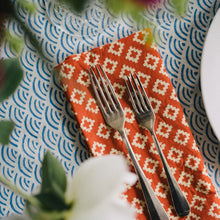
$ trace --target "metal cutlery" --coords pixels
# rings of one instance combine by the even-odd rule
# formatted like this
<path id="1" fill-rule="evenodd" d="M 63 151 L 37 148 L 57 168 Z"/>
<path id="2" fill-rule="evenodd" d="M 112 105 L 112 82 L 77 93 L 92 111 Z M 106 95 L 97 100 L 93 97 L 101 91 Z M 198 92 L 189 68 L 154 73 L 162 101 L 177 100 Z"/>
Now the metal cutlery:
<path id="1" fill-rule="evenodd" d="M 148 209 L 150 215 L 152 220 L 164 220 L 169 219 L 162 205 L 159 200 L 156 196 L 151 187 L 136 158 L 128 139 L 124 129 L 125 116 L 121 105 L 111 84 L 110 81 L 100 65 L 94 68 L 90 68 L 88 71 L 91 82 L 96 98 L 97 102 L 102 114 L 105 121 L 108 125 L 119 132 L 130 156 L 134 165 L 136 172 L 138 176 L 147 205 Z M 100 82 L 97 78 L 95 72 L 97 72 Z"/>
<path id="2" fill-rule="evenodd" d="M 167 162 L 160 147 L 154 130 L 155 116 L 153 110 L 146 93 L 137 74 L 135 74 L 137 81 L 131 73 L 131 77 L 127 76 L 127 81 L 124 79 L 126 87 L 128 91 L 130 97 L 133 110 L 138 122 L 144 127 L 148 129 L 151 134 L 158 151 L 160 157 L 166 174 L 171 193 L 171 195 L 175 209 L 178 215 L 182 217 L 188 215 L 190 212 L 190 207 L 188 202 L 186 198 L 180 188 L 174 176 L 173 175 Z"/>

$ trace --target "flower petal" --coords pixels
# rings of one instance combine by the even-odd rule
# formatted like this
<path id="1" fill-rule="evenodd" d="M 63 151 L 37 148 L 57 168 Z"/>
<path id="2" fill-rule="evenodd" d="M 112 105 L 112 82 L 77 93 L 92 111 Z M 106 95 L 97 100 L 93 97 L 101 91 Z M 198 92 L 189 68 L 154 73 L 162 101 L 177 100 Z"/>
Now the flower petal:
<path id="1" fill-rule="evenodd" d="M 106 201 L 88 210 L 89 209 L 83 210 L 85 209 L 73 209 L 72 216 L 67 220 L 104 220 L 102 219 L 109 220 L 132 220 L 136 219 L 136 217 L 135 210 L 127 205 L 127 203 L 123 203 L 122 201 L 116 200 L 109 200 L 111 201 Z"/>
<path id="2" fill-rule="evenodd" d="M 88 219 L 106 219 L 106 214 L 108 213 L 110 219 L 117 219 L 116 216 L 126 214 L 126 220 L 130 214 L 134 212 L 129 210 L 128 206 L 121 202 L 119 198 L 120 194 L 125 190 L 125 183 L 132 185 L 136 182 L 137 176 L 129 171 L 128 166 L 125 160 L 122 156 L 112 155 L 108 155 L 106 156 L 92 158 L 88 160 L 83 163 L 74 177 L 71 182 L 67 187 L 66 198 L 68 202 L 74 201 L 74 206 L 73 213 L 78 216 L 90 214 L 90 216 L 95 216 Z M 122 217 L 119 219 L 123 219 Z"/>

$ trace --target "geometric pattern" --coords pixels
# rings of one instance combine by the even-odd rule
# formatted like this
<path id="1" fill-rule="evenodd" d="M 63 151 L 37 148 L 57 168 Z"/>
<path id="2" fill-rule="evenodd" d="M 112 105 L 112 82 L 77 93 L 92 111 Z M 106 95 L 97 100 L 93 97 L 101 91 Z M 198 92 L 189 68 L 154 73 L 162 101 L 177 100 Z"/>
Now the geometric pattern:
<path id="1" fill-rule="evenodd" d="M 126 58 L 127 59 L 130 61 L 135 62 L 133 63 L 138 63 L 139 57 L 140 59 L 141 53 L 142 51 L 135 48 L 131 46 L 128 50 L 128 52 Z"/>
<path id="2" fill-rule="evenodd" d="M 141 133 L 136 133 L 134 136 L 132 143 L 133 146 L 143 149 L 145 149 L 146 144 L 147 142 L 147 138 L 148 140 L 147 136 L 143 135 L 139 134 Z"/>
<path id="3" fill-rule="evenodd" d="M 213 208 L 212 204 L 214 203 L 220 206 L 220 200 L 215 195 L 216 191 L 209 177 L 203 173 L 205 168 L 199 151 L 194 149 L 196 147 L 194 138 L 187 123 L 182 123 L 184 117 L 184 113 L 178 100 L 173 98 L 175 91 L 169 78 L 166 73 L 161 74 L 161 67 L 163 63 L 156 47 L 147 44 L 143 45 L 141 38 L 152 33 L 148 29 L 144 29 L 114 42 L 103 46 L 94 48 L 87 53 L 82 53 L 77 63 L 73 60 L 76 55 L 71 55 L 55 67 L 55 71 L 58 75 L 64 65 L 72 65 L 75 71 L 71 79 L 60 76 L 60 83 L 68 86 L 65 92 L 67 98 L 71 104 L 73 109 L 76 113 L 76 118 L 87 141 L 88 148 L 94 156 L 116 153 L 123 155 L 128 159 L 131 169 L 134 169 L 131 163 L 125 146 L 118 132 L 106 125 L 104 120 L 100 111 L 96 113 L 86 110 L 87 103 L 93 96 L 93 90 L 90 82 L 84 85 L 76 80 L 90 67 L 87 63 L 95 57 L 95 62 L 101 64 L 106 72 L 119 97 L 120 102 L 125 112 L 125 130 L 134 152 L 146 176 L 149 180 L 158 197 L 167 212 L 172 204 L 169 199 L 170 193 L 166 178 L 159 155 L 153 152 L 154 146 L 152 138 L 149 132 L 141 126 L 139 126 L 132 110 L 127 91 L 122 89 L 124 88 L 124 78 L 134 72 L 140 74 L 140 78 L 146 80 L 143 86 L 146 92 L 149 96 L 156 111 L 155 129 L 159 143 L 161 143 L 162 149 L 167 161 L 175 172 L 174 175 L 189 202 L 198 205 L 196 197 L 205 202 L 206 209 L 202 211 L 192 207 L 191 217 L 200 218 L 199 216 L 206 218 L 213 218 L 207 213 L 207 209 L 211 209 L 218 213 L 217 206 Z M 137 186 L 129 187 L 124 194 L 127 200 L 136 210 L 139 219 L 146 219 L 146 208 L 142 194 L 138 182 Z M 81 95 L 81 100 L 76 94 L 71 102 L 73 91 Z M 97 135 L 90 135 L 93 133 Z"/>
<path id="4" fill-rule="evenodd" d="M 167 158 L 174 161 L 176 163 L 180 163 L 182 161 L 183 155 L 184 152 L 176 148 L 172 147 L 171 148 L 168 154 Z"/>
<path id="5" fill-rule="evenodd" d="M 157 183 L 159 184 L 157 185 L 155 191 L 156 195 L 162 197 L 162 198 L 166 198 L 169 191 L 169 187 L 166 185 L 161 183 Z"/>
<path id="6" fill-rule="evenodd" d="M 157 166 L 158 166 L 159 162 L 150 158 L 147 158 L 144 165 L 143 169 L 148 172 L 152 174 L 155 174 Z"/>
<path id="7" fill-rule="evenodd" d="M 172 131 L 172 125 L 169 125 L 164 122 L 160 122 L 158 126 L 158 130 L 157 128 L 156 132 L 158 135 L 163 136 L 163 137 L 168 139 L 171 131 Z"/>
<path id="8" fill-rule="evenodd" d="M 85 109 L 92 112 L 97 114 L 99 110 L 98 106 L 94 103 L 97 103 L 94 101 L 96 100 L 92 98 L 88 100 L 87 104 Z"/>
<path id="9" fill-rule="evenodd" d="M 105 138 L 103 139 L 108 139 L 110 135 L 110 128 L 104 124 L 100 124 L 99 129 L 98 127 L 98 132 L 95 134 L 98 135 L 100 137 Z"/>
<path id="10" fill-rule="evenodd" d="M 118 56 L 120 56 L 124 46 L 124 44 L 120 42 L 115 41 L 117 42 L 112 43 L 110 47 L 109 46 L 109 51 L 107 52 L 114 54 Z"/>
<path id="11" fill-rule="evenodd" d="M 191 205 L 194 209 L 199 209 L 197 210 L 202 211 L 205 207 L 205 198 L 202 198 L 198 196 L 194 195 Z"/>
<path id="12" fill-rule="evenodd" d="M 177 117 L 179 110 L 179 109 L 169 104 L 168 104 L 165 110 L 163 115 L 166 117 L 175 121 Z"/>
<path id="13" fill-rule="evenodd" d="M 159 79 L 157 79 L 152 90 L 157 93 L 164 96 L 165 95 L 168 88 L 169 84 L 164 81 L 163 81 Z"/>
<path id="14" fill-rule="evenodd" d="M 108 44 L 133 33 L 138 30 L 137 24 L 125 15 L 119 15 L 115 17 L 105 8 L 101 1 L 97 0 L 86 9 L 86 15 L 89 19 L 89 25 L 78 26 L 79 22 L 83 25 L 86 20 L 85 16 L 73 16 L 73 13 L 60 14 L 47 4 L 48 0 L 32 0 L 39 6 L 35 16 L 21 9 L 18 14 L 24 23 L 29 25 L 30 30 L 37 36 L 45 53 L 46 61 L 41 59 L 25 37 L 25 45 L 20 55 L 20 61 L 25 74 L 20 86 L 12 96 L 0 105 L 0 119 L 10 119 L 14 121 L 16 126 L 11 136 L 9 145 L 1 146 L 0 163 L 0 172 L 11 181 L 28 193 L 35 191 L 41 182 L 41 164 L 44 153 L 48 149 L 59 158 L 67 174 L 73 175 L 76 167 L 89 157 L 85 141 L 88 139 L 81 135 L 75 116 L 79 113 L 73 111 L 65 97 L 63 91 L 67 91 L 68 84 L 60 86 L 59 81 L 52 72 L 52 68 L 71 54 L 76 54 L 72 59 L 77 62 L 81 59 L 82 53 L 103 45 Z M 204 41 L 213 18 L 220 5 L 220 0 L 211 1 L 205 0 L 189 1 L 187 15 L 180 19 L 174 15 L 170 1 L 164 1 L 165 6 L 158 8 L 154 7 L 144 16 L 156 24 L 156 44 L 152 44 L 152 50 L 158 50 L 163 61 L 158 71 L 162 75 L 169 77 L 174 88 L 171 94 L 170 98 L 181 103 L 185 118 L 177 116 L 183 127 L 189 125 L 195 140 L 192 146 L 192 157 L 187 157 L 183 153 L 184 165 L 189 172 L 200 169 L 204 170 L 201 174 L 211 178 L 216 190 L 220 192 L 220 167 L 218 158 L 220 153 L 219 142 L 215 136 L 207 117 L 203 103 L 200 85 L 200 65 Z M 18 196 L 0 184 L 0 218 L 12 213 L 19 214 L 23 211 L 24 201 Z M 198 209 L 198 214 L 193 213 L 201 202 L 195 195 L 195 202 L 190 201 L 192 213 L 189 219 L 203 218 Z M 214 201 L 210 208 L 205 207 L 208 214 L 207 219 L 211 217 L 216 219 L 220 216 L 216 214 L 220 208 Z M 92 96 L 86 103 L 86 110 L 96 115 L 99 111 Z M 2 58 L 16 56 L 7 43 L 0 51 Z M 20 29 L 16 22 L 12 21 L 6 25 L 13 34 L 20 36 Z M 83 85 L 90 85 L 86 71 L 76 80 Z M 119 45 L 112 46 L 116 56 L 120 57 L 125 44 Z M 176 165 L 173 160 L 168 160 L 177 179 L 179 178 Z M 160 108 L 166 109 L 160 103 L 152 102 L 152 106 L 159 112 Z M 145 41 L 139 37 L 137 32 L 134 37 L 134 41 L 144 45 Z M 180 219 L 174 215 L 172 206 L 167 209 L 171 219 Z M 200 152 L 202 157 L 199 164 L 193 156 Z M 159 96 L 151 95 L 150 100 L 160 100 Z M 143 200 L 134 200 L 134 204 L 143 205 Z M 110 152 L 124 153 L 121 150 L 112 148 Z M 164 179 L 163 171 L 157 170 L 158 174 Z M 98 62 L 94 56 L 88 63 Z M 110 136 L 121 136 L 111 131 Z M 130 134 L 133 129 L 125 129 Z M 152 157 L 158 154 L 150 152 Z M 149 138 L 148 142 L 151 147 L 151 139 Z M 152 182 L 151 175 L 147 178 Z M 166 149 L 172 147 L 166 144 Z M 153 60 L 148 59 L 151 65 Z M 145 72 L 140 71 L 140 76 Z M 99 144 L 100 150 L 104 149 Z M 150 82 L 146 80 L 147 86 Z M 176 143 L 173 147 L 180 145 Z M 169 155 L 165 151 L 165 156 Z M 163 139 L 160 143 L 164 143 Z"/>
<path id="15" fill-rule="evenodd" d="M 180 185 L 183 185 L 190 188 L 193 180 L 194 178 L 194 176 L 190 174 L 183 171 L 182 171 L 180 175 L 180 177 L 178 181 Z"/>
<path id="16" fill-rule="evenodd" d="M 185 146 L 186 145 L 189 138 L 189 134 L 187 132 L 183 132 L 185 131 L 179 129 L 176 134 L 174 141 L 179 144 L 181 144 Z"/>
<path id="17" fill-rule="evenodd" d="M 150 54 L 147 54 L 146 59 L 145 57 L 144 67 L 145 65 L 148 69 L 149 68 L 153 70 L 156 70 L 159 60 L 159 57 L 154 56 Z M 141 53 L 137 54 L 140 56 L 139 54 Z"/>
<path id="18" fill-rule="evenodd" d="M 91 132 L 94 124 L 95 120 L 91 119 L 87 117 L 83 117 L 81 123 L 81 128 L 88 132 Z"/>
<path id="19" fill-rule="evenodd" d="M 187 159 L 186 158 L 185 166 L 191 168 L 193 170 L 199 169 L 198 168 L 201 161 L 201 159 L 193 156 L 194 155 L 189 155 Z"/>
<path id="20" fill-rule="evenodd" d="M 114 61 L 110 60 L 112 59 L 106 58 L 103 64 L 103 69 L 106 73 L 113 74 L 114 74 L 115 69 L 117 66 L 118 62 L 116 61 Z M 90 65 L 92 66 L 95 64 Z"/>
<path id="21" fill-rule="evenodd" d="M 83 93 L 83 92 L 79 90 L 74 88 L 72 92 L 72 94 L 70 100 L 70 101 L 75 103 L 82 104 L 84 100 L 86 93 Z"/>

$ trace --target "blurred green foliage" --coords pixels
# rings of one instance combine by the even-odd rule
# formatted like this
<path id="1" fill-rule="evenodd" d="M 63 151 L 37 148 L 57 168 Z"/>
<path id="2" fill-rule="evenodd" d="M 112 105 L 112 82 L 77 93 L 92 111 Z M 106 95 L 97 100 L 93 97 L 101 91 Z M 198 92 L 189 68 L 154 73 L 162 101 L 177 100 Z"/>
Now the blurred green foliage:
<path id="1" fill-rule="evenodd" d="M 7 41 L 10 45 L 12 49 L 18 57 L 8 59 L 0 60 L 0 102 L 2 102 L 8 98 L 13 94 L 20 83 L 23 77 L 23 70 L 20 64 L 19 59 L 19 54 L 23 46 L 24 42 L 23 38 L 20 38 L 16 36 L 12 36 L 6 29 L 0 28 L 0 35 L 1 37 L 0 42 Z M 0 3 L 0 13 L 1 25 L 4 25 L 4 20 L 9 19 L 14 19 L 21 27 L 25 35 L 27 35 L 29 39 L 32 44 L 36 49 L 41 56 L 43 55 L 39 42 L 29 29 L 18 16 L 14 6 L 15 2 L 8 0 Z M 14 122 L 7 120 L 0 120 L 0 143 L 5 145 L 9 143 L 10 135 L 14 127 Z M 36 6 L 32 2 L 24 0 L 17 0 L 17 4 L 24 9 L 28 10 L 33 14 L 36 10 Z"/>
<path id="2" fill-rule="evenodd" d="M 11 133 L 14 128 L 14 123 L 12 121 L 6 120 L 1 120 L 0 123 L 0 143 L 5 144 L 5 145 L 9 143 L 9 138 Z"/>
<path id="3" fill-rule="evenodd" d="M 47 211 L 58 210 L 64 210 L 69 208 L 69 204 L 66 204 L 64 195 L 66 190 L 67 182 L 66 175 L 62 166 L 56 158 L 48 151 L 47 151 L 44 157 L 42 164 L 42 180 L 41 189 L 40 193 L 35 196 L 43 205 L 44 209 L 49 210 Z"/>
<path id="4" fill-rule="evenodd" d="M 188 0 L 172 0 L 172 3 L 174 7 L 177 14 L 177 15 L 182 16 L 187 12 L 188 2 Z"/>
<path id="5" fill-rule="evenodd" d="M 20 65 L 19 59 L 17 58 L 13 58 L 9 59 L 5 59 L 0 61 L 1 86 L 0 87 L 0 102 L 1 102 L 8 98 L 16 89 L 23 77 L 23 70 Z"/>
<path id="6" fill-rule="evenodd" d="M 0 102 L 2 102 L 7 99 L 10 95 L 12 95 L 20 83 L 23 77 L 23 71 L 20 65 L 18 58 L 12 58 L 10 59 L 5 59 L 0 61 Z M 10 135 L 14 127 L 14 123 L 12 121 L 6 120 L 1 120 L 0 123 L 0 143 L 4 144 L 8 144 L 9 142 Z"/>

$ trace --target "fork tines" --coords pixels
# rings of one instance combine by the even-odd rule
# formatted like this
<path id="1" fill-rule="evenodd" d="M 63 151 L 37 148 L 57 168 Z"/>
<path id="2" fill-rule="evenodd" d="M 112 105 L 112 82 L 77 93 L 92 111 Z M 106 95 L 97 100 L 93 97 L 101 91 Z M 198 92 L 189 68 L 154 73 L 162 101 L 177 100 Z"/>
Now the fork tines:
<path id="1" fill-rule="evenodd" d="M 127 83 L 125 79 L 124 79 L 126 87 L 130 97 L 133 109 L 138 113 L 144 112 L 152 109 L 152 108 L 146 93 L 140 80 L 137 74 L 135 72 L 136 80 L 132 74 L 129 75 L 131 75 L 131 79 L 127 75 L 127 79 L 129 83 L 129 86 Z M 132 81 L 130 80 L 132 79 Z"/>
<path id="2" fill-rule="evenodd" d="M 118 100 L 114 90 L 108 78 L 101 65 L 99 64 L 97 65 L 96 65 L 87 70 L 90 78 L 93 89 L 94 92 L 97 99 L 98 104 L 103 114 L 105 114 L 105 115 L 113 111 L 117 111 L 117 109 L 121 109 L 121 106 Z M 100 80 L 100 82 L 97 78 L 95 73 L 96 71 Z M 104 79 L 103 77 L 104 75 Z"/>

